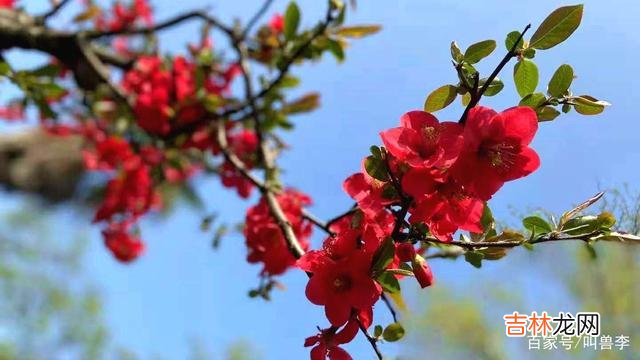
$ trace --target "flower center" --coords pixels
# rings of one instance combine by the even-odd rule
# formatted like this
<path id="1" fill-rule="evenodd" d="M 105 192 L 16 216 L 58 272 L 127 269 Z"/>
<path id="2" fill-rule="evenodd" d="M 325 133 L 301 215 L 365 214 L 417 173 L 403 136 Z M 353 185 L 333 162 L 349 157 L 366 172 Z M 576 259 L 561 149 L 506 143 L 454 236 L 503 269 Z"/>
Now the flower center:
<path id="1" fill-rule="evenodd" d="M 510 168 L 515 165 L 516 159 L 520 149 L 519 145 L 512 142 L 505 141 L 500 143 L 490 142 L 482 143 L 479 149 L 478 154 L 489 162 L 491 166 L 500 170 L 505 170 Z"/>
<path id="2" fill-rule="evenodd" d="M 352 284 L 351 285 L 351 281 L 350 277 L 344 274 L 341 274 L 336 277 L 333 282 L 333 287 L 336 292 L 344 292 L 350 289 Z"/>

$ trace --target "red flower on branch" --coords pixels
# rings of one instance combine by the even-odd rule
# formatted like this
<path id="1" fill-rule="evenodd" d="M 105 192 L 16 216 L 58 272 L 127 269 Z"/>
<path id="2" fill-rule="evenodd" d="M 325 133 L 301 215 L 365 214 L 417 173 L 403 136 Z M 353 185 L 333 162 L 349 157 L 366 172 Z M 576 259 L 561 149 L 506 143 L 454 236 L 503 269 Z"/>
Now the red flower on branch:
<path id="1" fill-rule="evenodd" d="M 274 14 L 271 18 L 268 23 L 268 27 L 272 30 L 271 31 L 277 34 L 282 33 L 284 29 L 284 19 L 282 15 L 280 14 Z"/>
<path id="2" fill-rule="evenodd" d="M 15 0 L 0 0 L 0 8 L 13 8 L 15 5 Z"/>
<path id="3" fill-rule="evenodd" d="M 297 265 L 303 270 L 313 274 L 306 287 L 306 296 L 313 304 L 325 306 L 325 315 L 333 326 L 341 326 L 349 320 L 352 310 L 363 311 L 369 311 L 379 298 L 382 290 L 379 284 L 370 277 L 370 268 L 373 255 L 363 251 L 353 251 L 349 256 L 336 260 L 332 258 L 324 251 L 310 251 L 298 260 Z"/>
<path id="4" fill-rule="evenodd" d="M 479 105 L 470 110 L 464 130 L 464 147 L 457 161 L 451 170 L 454 178 L 470 192 L 482 199 L 487 200 L 507 181 L 514 180 L 529 175 L 539 167 L 540 161 L 535 151 L 528 146 L 533 139 L 538 127 L 537 115 L 531 108 L 522 106 L 511 108 L 499 114 L 491 109 Z"/>
<path id="5" fill-rule="evenodd" d="M 352 360 L 352 357 L 343 349 L 339 345 L 345 344 L 351 342 L 357 334 L 359 327 L 356 319 L 351 318 L 342 329 L 336 327 L 332 327 L 325 329 L 321 329 L 319 334 L 309 337 L 305 341 L 304 346 L 309 347 L 314 346 L 311 350 L 310 357 L 311 360 Z"/>
<path id="6" fill-rule="evenodd" d="M 412 111 L 401 116 L 400 127 L 390 129 L 380 133 L 383 142 L 387 150 L 398 160 L 407 163 L 410 167 L 420 168 L 441 169 L 450 166 L 456 159 L 462 146 L 462 126 L 453 122 L 444 122 L 440 123 L 436 117 L 429 113 L 421 111 Z"/>
<path id="7" fill-rule="evenodd" d="M 296 259 L 290 252 L 281 229 L 271 214 L 267 201 L 263 197 L 258 204 L 248 209 L 244 233 L 249 253 L 246 259 L 251 263 L 263 263 L 262 273 L 268 275 L 280 275 L 296 263 Z M 311 204 L 311 199 L 307 196 L 294 190 L 289 189 L 277 196 L 277 200 L 291 225 L 301 247 L 306 251 L 309 246 L 309 238 L 312 232 L 312 224 L 302 217 L 302 208 Z"/>
<path id="8" fill-rule="evenodd" d="M 111 251 L 115 258 L 122 262 L 130 262 L 138 258 L 143 253 L 145 248 L 144 243 L 140 240 L 138 236 L 129 233 L 129 224 L 125 222 L 126 223 L 111 223 L 102 233 L 106 247 Z"/>

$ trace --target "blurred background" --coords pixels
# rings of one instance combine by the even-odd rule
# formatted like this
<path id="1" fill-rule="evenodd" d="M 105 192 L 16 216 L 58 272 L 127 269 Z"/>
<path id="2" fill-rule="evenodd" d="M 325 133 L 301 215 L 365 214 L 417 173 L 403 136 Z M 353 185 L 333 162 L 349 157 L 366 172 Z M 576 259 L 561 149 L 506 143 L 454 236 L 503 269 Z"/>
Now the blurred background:
<path id="1" fill-rule="evenodd" d="M 258 284 L 259 267 L 247 264 L 242 235 L 232 231 L 213 249 L 213 235 L 199 229 L 204 215 L 218 213 L 216 221 L 233 227 L 256 198 L 243 202 L 213 179 L 193 182 L 203 205 L 179 201 L 170 213 L 150 217 L 141 225 L 148 252 L 132 265 L 118 264 L 102 246 L 98 228 L 90 225 L 92 210 L 78 203 L 49 205 L 34 196 L 11 192 L 0 193 L 0 359 L 307 359 L 308 349 L 301 347 L 305 337 L 326 326 L 322 308 L 309 304 L 304 295 L 305 275 L 294 271 L 281 278 L 287 289 L 274 291 L 272 301 L 248 298 L 247 292 Z M 436 280 L 434 287 L 421 291 L 409 280 L 402 285 L 409 310 L 400 315 L 408 330 L 408 337 L 399 343 L 381 345 L 384 354 L 405 359 L 446 358 L 589 358 L 634 359 L 640 354 L 639 249 L 619 244 L 595 244 L 595 256 L 580 243 L 553 244 L 537 246 L 534 251 L 516 249 L 499 262 L 488 262 L 479 270 L 461 260 L 431 260 Z M 547 0 L 531 2 L 496 1 L 397 0 L 392 2 L 359 1 L 358 10 L 349 14 L 347 23 L 380 23 L 384 31 L 353 44 L 343 65 L 330 59 L 294 70 L 304 81 L 299 93 L 314 90 L 322 94 L 322 107 L 314 113 L 296 118 L 296 131 L 282 135 L 291 147 L 281 161 L 285 181 L 314 197 L 313 211 L 327 220 L 351 206 L 351 200 L 340 190 L 343 179 L 357 170 L 370 145 L 379 143 L 378 131 L 395 126 L 403 112 L 421 107 L 428 92 L 456 79 L 449 60 L 449 44 L 454 39 L 463 47 L 483 39 L 497 39 L 500 51 L 506 34 L 531 22 L 535 26 L 552 10 L 567 3 Z M 541 84 L 545 84 L 559 64 L 571 63 L 577 75 L 573 87 L 578 94 L 581 89 L 613 104 L 601 116 L 585 117 L 571 113 L 542 124 L 533 145 L 542 159 L 541 169 L 524 180 L 508 184 L 489 202 L 497 219 L 505 226 L 519 227 L 518 216 L 536 211 L 560 213 L 601 190 L 611 190 L 602 204 L 622 217 L 620 228 L 637 234 L 640 230 L 638 123 L 635 108 L 640 100 L 635 82 L 640 46 L 637 28 L 640 3 L 630 0 L 610 2 L 586 1 L 582 25 L 568 41 L 548 52 L 539 51 L 535 59 L 541 70 Z M 526 339 L 506 339 L 502 314 L 516 312 L 600 311 L 603 334 L 630 336 L 631 346 L 624 351 L 528 351 Z M 221 19 L 248 18 L 262 1 L 152 0 L 158 21 L 184 10 L 206 8 Z M 192 23 L 161 34 L 164 52 L 185 52 L 184 44 L 198 38 L 198 26 Z M 499 97 L 483 99 L 483 103 L 501 110 L 517 102 L 509 65 L 502 74 L 507 89 Z M 324 13 L 324 1 L 300 0 L 304 24 L 311 25 Z M 360 338 L 345 347 L 357 359 L 374 359 L 368 343 Z M 7 56 L 12 63 L 26 66 L 47 60 L 26 52 L 13 51 Z M 463 107 L 456 104 L 438 114 L 440 119 L 457 119 Z M 21 0 L 27 10 L 40 11 L 47 8 L 46 0 Z M 74 3 L 59 17 L 60 28 L 65 27 L 80 5 Z M 489 72 L 504 54 L 497 50 L 479 71 Z M 391 322 L 385 307 L 376 308 L 376 324 Z M 18 132 L 24 125 L 0 125 L 1 133 Z M 287 1 L 276 1 L 272 11 L 284 11 Z M 213 41 L 222 52 L 227 46 L 222 39 Z M 10 97 L 12 90 L 3 88 L 0 98 Z M 321 234 L 316 234 L 315 245 L 321 243 Z"/>

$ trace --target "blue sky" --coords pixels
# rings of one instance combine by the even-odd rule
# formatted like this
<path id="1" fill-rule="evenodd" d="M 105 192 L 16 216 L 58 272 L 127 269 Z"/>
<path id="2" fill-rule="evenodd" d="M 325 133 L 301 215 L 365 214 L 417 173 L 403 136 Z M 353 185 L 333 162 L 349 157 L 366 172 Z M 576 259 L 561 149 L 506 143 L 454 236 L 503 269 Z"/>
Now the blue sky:
<path id="1" fill-rule="evenodd" d="M 498 51 L 479 67 L 487 75 L 503 55 L 503 38 L 509 31 L 522 29 L 530 21 L 534 27 L 554 8 L 568 3 L 557 1 L 436 1 L 402 0 L 378 2 L 360 0 L 357 12 L 349 14 L 348 23 L 380 23 L 384 28 L 381 34 L 353 43 L 347 52 L 347 61 L 339 66 L 332 58 L 294 70 L 303 80 L 303 90 L 320 91 L 323 105 L 317 112 L 295 118 L 296 131 L 284 136 L 292 149 L 281 158 L 285 182 L 310 194 L 316 200 L 312 211 L 327 219 L 347 208 L 352 201 L 340 191 L 343 178 L 358 170 L 362 159 L 371 144 L 379 144 L 378 131 L 397 125 L 399 116 L 409 110 L 421 108 L 426 95 L 438 86 L 456 81 L 449 58 L 449 43 L 454 39 L 463 47 L 477 41 L 492 38 L 498 40 Z M 142 354 L 158 354 L 170 359 L 184 358 L 189 339 L 198 338 L 217 354 L 223 354 L 227 346 L 240 338 L 250 340 L 266 359 L 300 359 L 308 356 L 302 345 L 305 336 L 312 335 L 316 325 L 327 325 L 321 310 L 304 299 L 305 274 L 293 272 L 282 278 L 288 290 L 275 293 L 272 303 L 247 298 L 246 291 L 257 284 L 258 267 L 246 264 L 242 237 L 235 234 L 225 238 L 219 251 L 211 251 L 210 238 L 199 231 L 201 213 L 182 206 L 168 218 L 147 219 L 141 227 L 149 249 L 145 256 L 130 267 L 114 262 L 101 245 L 98 228 L 91 228 L 92 240 L 86 266 L 105 296 L 105 313 L 115 341 Z M 497 217 L 510 218 L 509 205 L 521 209 L 540 206 L 558 212 L 594 194 L 601 187 L 638 183 L 640 174 L 636 169 L 640 159 L 636 136 L 640 127 L 634 110 L 640 99 L 634 83 L 640 51 L 637 26 L 640 2 L 630 1 L 586 1 L 582 27 L 566 42 L 552 50 L 538 52 L 535 60 L 541 69 L 542 88 L 558 65 L 569 62 L 578 76 L 573 85 L 575 93 L 588 93 L 614 104 L 602 116 L 586 117 L 571 113 L 541 126 L 533 145 L 543 161 L 539 170 L 524 180 L 507 184 L 490 202 Z M 251 15 L 261 1 L 154 0 L 158 19 L 208 4 L 213 14 L 225 19 Z M 242 201 L 220 187 L 217 180 L 198 181 L 198 190 L 207 201 L 208 210 L 218 211 L 226 222 L 236 223 L 251 203 Z M 432 262 L 437 281 L 466 287 L 464 278 L 482 279 L 510 269 L 508 257 L 499 264 L 491 264 L 478 271 L 462 262 Z M 552 302 L 562 305 L 565 299 L 555 299 L 553 289 L 514 276 L 514 288 L 521 292 L 532 306 L 546 307 Z M 511 79 L 512 66 L 507 66 L 502 75 L 507 88 L 498 96 L 481 102 L 501 110 L 518 102 Z M 166 51 L 182 51 L 181 44 L 197 38 L 196 26 L 185 26 L 163 35 Z M 324 1 L 300 0 L 305 25 L 312 25 L 324 10 Z M 60 219 L 73 227 L 88 224 L 90 213 L 79 219 L 71 209 L 61 209 Z M 367 344 L 360 339 L 347 347 L 359 359 L 374 358 Z M 437 114 L 440 119 L 457 119 L 463 109 L 458 103 Z M 537 290 L 548 290 L 552 298 L 543 301 L 529 296 Z M 377 312 L 382 323 L 389 320 L 383 307 Z M 273 9 L 283 11 L 287 1 L 276 1 Z M 35 8 L 41 8 L 45 1 L 28 1 Z M 385 344 L 383 350 L 392 355 L 397 349 Z M 429 289 L 416 296 L 428 297 Z M 413 294 L 413 283 L 406 288 Z"/>

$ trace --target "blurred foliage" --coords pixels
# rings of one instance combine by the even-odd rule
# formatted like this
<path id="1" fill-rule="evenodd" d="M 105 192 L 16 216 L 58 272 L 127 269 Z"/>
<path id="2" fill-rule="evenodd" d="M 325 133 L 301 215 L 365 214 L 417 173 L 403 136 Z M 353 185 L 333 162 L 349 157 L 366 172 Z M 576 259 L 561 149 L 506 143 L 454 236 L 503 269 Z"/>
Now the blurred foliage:
<path id="1" fill-rule="evenodd" d="M 574 243 L 530 252 L 521 251 L 500 271 L 515 277 L 517 273 L 528 272 L 527 276 L 533 276 L 531 271 L 536 271 L 538 277 L 545 280 L 538 281 L 535 289 L 520 289 L 517 281 L 505 283 L 503 277 L 483 278 L 480 291 L 476 291 L 473 282 L 478 282 L 477 278 L 467 278 L 460 287 L 446 286 L 440 282 L 419 300 L 419 312 L 406 317 L 409 329 L 407 340 L 403 344 L 401 359 L 423 359 L 426 353 L 431 358 L 466 359 L 555 358 L 606 359 L 632 359 L 639 353 L 640 329 L 640 282 L 640 250 L 631 244 L 597 243 L 590 250 L 586 245 Z M 554 316 L 558 311 L 550 311 L 555 300 L 543 298 L 545 293 L 566 296 L 576 311 L 598 311 L 601 315 L 601 334 L 615 336 L 622 334 L 630 337 L 630 347 L 624 350 L 600 351 L 579 348 L 571 351 L 561 349 L 550 351 L 528 349 L 526 338 L 512 340 L 505 336 L 502 315 L 515 310 L 522 311 L 526 306 L 527 299 L 518 298 L 518 293 L 526 297 L 537 293 L 541 298 L 533 299 L 536 304 L 544 304 L 550 308 L 535 308 L 530 310 L 547 311 Z M 600 207 L 616 215 L 619 220 L 614 228 L 640 235 L 640 195 L 625 187 L 621 190 L 608 191 Z M 534 264 L 538 270 L 531 269 L 529 264 Z"/>
<path id="2" fill-rule="evenodd" d="M 69 358 L 96 359 L 103 357 L 107 338 L 107 332 L 101 316 L 101 302 L 98 294 L 81 273 L 81 259 L 84 251 L 82 234 L 66 234 L 58 237 L 52 234 L 62 234 L 47 219 L 42 210 L 33 206 L 26 206 L 21 209 L 0 214 L 0 359 L 36 359 Z M 72 237 L 68 243 L 57 242 Z"/>

